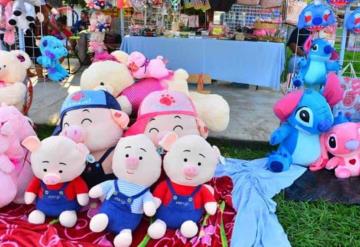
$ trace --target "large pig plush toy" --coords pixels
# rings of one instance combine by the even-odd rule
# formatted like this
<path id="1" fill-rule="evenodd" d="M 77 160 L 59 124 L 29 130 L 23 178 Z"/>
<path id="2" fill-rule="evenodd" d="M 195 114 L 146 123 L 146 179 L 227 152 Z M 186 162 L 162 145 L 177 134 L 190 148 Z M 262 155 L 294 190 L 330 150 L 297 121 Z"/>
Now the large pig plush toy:
<path id="1" fill-rule="evenodd" d="M 130 246 L 132 242 L 132 233 L 138 226 L 144 214 L 151 217 L 156 213 L 156 202 L 149 190 L 150 186 L 158 180 L 161 172 L 161 158 L 158 154 L 154 145 L 146 135 L 137 135 L 129 137 L 122 138 L 117 145 L 113 159 L 113 171 L 118 179 L 106 181 L 92 188 L 89 193 L 90 197 L 97 198 L 104 196 L 106 197 L 100 209 L 100 212 L 91 219 L 90 225 L 90 229 L 95 232 L 100 232 L 106 229 L 116 234 L 114 241 L 114 246 Z"/>
<path id="2" fill-rule="evenodd" d="M 165 234 L 167 228 L 174 229 L 180 229 L 181 234 L 187 238 L 193 238 L 198 232 L 198 225 L 205 212 L 211 215 L 215 215 L 217 208 L 217 204 L 212 193 L 209 188 L 205 183 L 209 181 L 213 178 L 220 157 L 220 153 L 217 147 L 213 147 L 201 137 L 196 135 L 190 135 L 182 137 L 177 140 L 176 136 L 169 134 L 161 142 L 164 148 L 168 151 L 163 160 L 164 169 L 168 179 L 162 182 L 155 188 L 154 197 L 161 201 L 161 205 L 157 210 L 156 217 L 156 221 L 149 227 L 148 232 L 149 236 L 154 239 L 161 239 Z"/>
<path id="3" fill-rule="evenodd" d="M 112 172 L 111 164 L 113 152 L 117 143 L 122 136 L 124 128 L 126 128 L 129 122 L 127 114 L 121 111 L 120 105 L 112 95 L 105 91 L 99 90 L 82 90 L 68 96 L 62 106 L 60 117 L 60 123 L 54 134 L 64 135 L 78 142 L 84 143 L 91 152 L 87 160 L 87 166 L 82 176 L 90 187 L 107 180 L 115 178 Z"/>
<path id="4" fill-rule="evenodd" d="M 167 134 L 174 131 L 178 136 L 193 135 L 198 135 L 206 138 L 208 135 L 208 130 L 203 121 L 199 118 L 194 105 L 189 97 L 181 92 L 165 90 L 166 91 L 159 91 L 149 94 L 143 101 L 139 109 L 136 121 L 127 131 L 125 135 L 127 136 L 139 134 L 144 134 L 151 138 L 152 142 L 159 147 L 159 141 Z"/>
<path id="5" fill-rule="evenodd" d="M 89 203 L 88 188 L 85 182 L 80 176 L 85 169 L 85 162 L 89 151 L 85 145 L 81 143 L 76 143 L 72 140 L 66 137 L 60 136 L 54 136 L 44 139 L 42 142 L 35 136 L 26 138 L 22 143 L 31 153 L 31 161 L 34 177 L 29 185 L 25 195 L 25 203 L 28 204 L 35 202 L 37 208 L 29 214 L 28 221 L 34 224 L 41 224 L 45 222 L 46 216 L 55 217 L 59 217 L 60 224 L 65 227 L 73 227 L 77 221 L 77 216 L 76 211 L 80 209 L 80 206 L 85 206 Z"/>
<path id="6" fill-rule="evenodd" d="M 21 146 L 21 143 L 26 137 L 35 135 L 32 125 L 27 117 L 26 117 L 13 106 L 9 106 L 2 104 L 0 108 L 0 179 L 1 183 L 0 190 L 0 208 L 7 205 L 13 201 L 16 203 L 23 203 L 25 190 L 33 175 L 31 169 L 27 150 Z"/>

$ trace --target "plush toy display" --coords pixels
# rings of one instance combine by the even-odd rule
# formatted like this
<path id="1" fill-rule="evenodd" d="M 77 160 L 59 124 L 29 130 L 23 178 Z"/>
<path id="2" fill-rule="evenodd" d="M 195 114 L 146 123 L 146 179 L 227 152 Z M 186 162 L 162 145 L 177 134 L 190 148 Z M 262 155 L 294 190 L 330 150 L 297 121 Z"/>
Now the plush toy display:
<path id="1" fill-rule="evenodd" d="M 43 66 L 48 72 L 48 76 L 51 80 L 56 81 L 61 81 L 65 79 L 69 74 L 67 70 L 63 68 L 59 60 L 62 58 L 67 56 L 68 52 L 62 41 L 53 36 L 43 36 L 40 42 L 40 50 L 42 55 L 37 58 L 37 62 Z"/>
<path id="2" fill-rule="evenodd" d="M 274 109 L 275 114 L 281 121 L 281 125 L 277 130 L 272 133 L 270 140 L 271 145 L 280 145 L 277 151 L 269 155 L 267 164 L 269 169 L 274 172 L 280 172 L 288 170 L 291 164 L 296 164 L 304 166 L 308 166 L 319 159 L 321 153 L 320 134 L 326 132 L 332 127 L 334 120 L 330 106 L 335 105 L 341 98 L 343 93 L 338 79 L 335 74 L 330 74 L 324 90 L 324 96 L 312 89 L 294 91 L 285 96 L 275 104 Z"/>
<path id="3" fill-rule="evenodd" d="M 77 216 L 76 211 L 80 209 L 80 206 L 86 206 L 89 201 L 87 186 L 80 176 L 85 168 L 85 162 L 89 151 L 84 144 L 76 143 L 67 137 L 59 136 L 55 136 L 44 139 L 42 142 L 35 136 L 30 136 L 21 143 L 31 152 L 31 166 L 35 176 L 31 182 L 25 194 L 25 203 L 28 204 L 35 202 L 36 206 L 36 210 L 32 211 L 28 217 L 28 221 L 33 224 L 44 224 L 46 216 L 55 217 L 59 217 L 60 224 L 65 227 L 73 227 L 77 221 Z"/>
<path id="4" fill-rule="evenodd" d="M 348 30 L 349 31 L 358 34 L 360 33 L 360 8 L 358 8 L 352 12 L 348 17 L 346 20 L 346 27 Z"/>
<path id="5" fill-rule="evenodd" d="M 17 203 L 24 203 L 24 195 L 26 188 L 32 177 L 32 174 L 27 150 L 21 146 L 21 142 L 27 137 L 36 135 L 27 117 L 23 116 L 15 107 L 2 104 L 0 108 L 0 122 L 3 123 L 0 128 L 0 179 L 1 183 L 0 190 L 0 207 L 4 207 L 13 201 Z"/>
<path id="6" fill-rule="evenodd" d="M 217 209 L 217 204 L 213 195 L 208 186 L 204 185 L 207 182 L 214 176 L 215 170 L 220 158 L 220 153 L 217 147 L 213 147 L 200 136 L 192 135 L 185 136 L 177 139 L 175 135 L 170 134 L 165 137 L 162 142 L 163 148 L 168 151 L 164 158 L 164 169 L 168 179 L 162 182 L 155 188 L 154 197 L 160 200 L 161 204 L 156 213 L 156 221 L 150 225 L 148 232 L 149 236 L 154 239 L 161 239 L 165 234 L 167 228 L 174 229 L 180 229 L 181 234 L 187 238 L 193 238 L 198 232 L 198 224 L 204 214 L 204 209 L 207 214 L 214 215 Z"/>
<path id="7" fill-rule="evenodd" d="M 99 52 L 103 52 L 107 50 L 106 46 L 104 45 L 105 33 L 105 32 L 109 30 L 111 22 L 111 16 L 108 16 L 103 13 L 99 11 L 96 11 L 91 14 L 90 21 L 89 29 L 90 35 L 89 49 L 91 52 L 95 52 L 95 54 Z"/>
<path id="8" fill-rule="evenodd" d="M 140 106 L 136 122 L 126 131 L 126 136 L 129 136 L 139 134 L 144 134 L 151 138 L 152 142 L 159 146 L 159 141 L 167 134 L 170 132 L 175 132 L 178 136 L 193 135 L 200 135 L 206 138 L 208 134 L 208 130 L 203 121 L 198 116 L 195 108 L 190 98 L 182 93 L 174 91 L 164 90 L 166 91 L 159 91 L 151 93 L 145 98 Z"/>
<path id="9" fill-rule="evenodd" d="M 310 166 L 310 170 L 315 171 L 319 170 L 325 167 L 328 169 L 335 169 L 335 173 L 336 177 L 341 178 L 347 178 L 355 176 L 360 176 L 360 124 L 356 123 L 346 122 L 334 126 L 330 131 L 326 133 L 321 136 L 321 142 L 323 149 L 321 159 Z M 328 154 L 331 154 L 330 158 Z"/>
<path id="10" fill-rule="evenodd" d="M 327 74 L 331 71 L 339 72 L 338 71 L 340 68 L 338 61 L 331 60 L 332 56 L 335 56 L 336 51 L 334 49 L 328 41 L 324 39 L 317 39 L 313 40 L 310 36 L 307 40 L 304 45 L 304 49 L 307 54 L 307 58 L 302 58 L 299 63 L 300 68 L 300 72 L 293 78 L 293 82 L 294 86 L 299 87 L 303 85 L 307 88 L 312 88 L 318 90 L 326 83 Z"/>
<path id="11" fill-rule="evenodd" d="M 5 103 L 8 105 L 12 105 L 21 110 L 22 110 L 24 103 L 27 89 L 24 83 L 27 74 L 27 70 L 32 64 L 30 57 L 24 52 L 19 50 L 9 51 L 0 51 L 0 103 Z"/>
<path id="12" fill-rule="evenodd" d="M 114 246 L 130 246 L 132 242 L 132 233 L 138 226 L 144 213 L 150 217 L 155 215 L 157 203 L 150 192 L 151 185 L 155 183 L 160 176 L 161 170 L 161 158 L 157 152 L 153 143 L 144 135 L 137 135 L 135 136 L 127 137 L 120 140 L 116 147 L 113 159 L 113 171 L 118 179 L 106 181 L 92 188 L 89 193 L 90 197 L 97 198 L 104 196 L 106 197 L 100 209 L 99 213 L 92 218 L 90 224 L 90 229 L 95 232 L 100 232 L 107 229 L 116 234 L 114 241 Z"/>
<path id="13" fill-rule="evenodd" d="M 109 91 L 113 96 L 117 98 L 121 106 L 122 110 L 128 114 L 137 113 L 141 103 L 146 96 L 155 91 L 172 90 L 182 92 L 188 95 L 192 100 L 202 120 L 206 122 L 210 130 L 218 132 L 225 130 L 229 124 L 230 114 L 230 107 L 222 96 L 214 94 L 202 94 L 195 92 L 189 92 L 187 80 L 189 75 L 185 70 L 179 69 L 173 72 L 166 69 L 164 59 L 159 58 L 151 60 L 154 66 L 150 66 L 152 72 L 144 73 L 144 59 L 146 66 L 146 70 L 149 70 L 149 64 L 141 53 L 135 52 L 129 55 L 121 51 L 115 51 L 110 56 L 99 55 L 100 59 L 96 59 L 94 63 L 87 69 L 83 73 L 80 80 L 80 85 L 82 89 L 96 89 L 103 88 Z M 135 83 L 134 73 L 139 77 L 146 77 L 141 79 Z M 167 70 L 167 76 L 160 78 L 165 75 Z M 153 77 L 148 78 L 150 73 Z M 127 68 L 123 67 L 125 63 Z M 114 74 L 118 76 L 109 76 Z"/>
<path id="14" fill-rule="evenodd" d="M 331 8 L 327 5 L 322 4 L 321 1 L 315 1 L 315 2 L 308 5 L 304 8 L 299 17 L 298 24 L 298 28 L 301 29 L 305 28 L 310 31 L 319 31 L 325 28 L 326 27 L 336 24 L 336 19 L 335 14 Z"/>
<path id="15" fill-rule="evenodd" d="M 129 117 L 121 109 L 115 98 L 107 92 L 100 90 L 83 90 L 72 94 L 67 97 L 62 106 L 60 114 L 60 123 L 54 133 L 64 135 L 78 142 L 82 142 L 90 149 L 90 155 L 87 160 L 87 168 L 82 176 L 90 187 L 110 179 L 114 179 L 112 172 L 111 163 L 113 151 L 117 143 L 122 136 L 124 130 L 127 126 L 129 122 Z"/>

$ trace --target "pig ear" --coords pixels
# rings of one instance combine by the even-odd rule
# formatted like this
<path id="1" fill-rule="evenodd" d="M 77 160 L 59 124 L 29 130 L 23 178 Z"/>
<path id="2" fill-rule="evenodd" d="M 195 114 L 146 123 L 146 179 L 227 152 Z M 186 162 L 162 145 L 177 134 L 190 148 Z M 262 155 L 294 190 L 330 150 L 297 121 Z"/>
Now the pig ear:
<path id="1" fill-rule="evenodd" d="M 30 136 L 26 138 L 22 141 L 22 145 L 31 152 L 33 152 L 37 150 L 41 145 L 41 143 L 39 139 L 37 138 L 39 137 L 34 136 Z"/>
<path id="2" fill-rule="evenodd" d="M 130 121 L 129 116 L 124 112 L 116 110 L 111 110 L 112 116 L 116 123 L 123 129 L 125 129 L 128 125 Z"/>
<path id="3" fill-rule="evenodd" d="M 174 132 L 173 132 L 166 134 L 159 142 L 159 146 L 161 146 L 164 150 L 169 151 L 174 143 L 175 143 L 178 138 L 178 135 Z"/>
<path id="4" fill-rule="evenodd" d="M 76 146 L 78 150 L 82 154 L 86 157 L 88 155 L 89 155 L 90 152 L 88 148 L 82 143 L 77 143 Z"/>
<path id="5" fill-rule="evenodd" d="M 310 50 L 312 45 L 312 38 L 310 35 L 305 42 L 304 45 L 304 51 L 307 53 L 309 53 Z"/>
<path id="6" fill-rule="evenodd" d="M 215 153 L 218 157 L 219 159 L 221 157 L 221 153 L 218 147 L 216 146 L 212 146 L 213 149 Z"/>
<path id="7" fill-rule="evenodd" d="M 196 121 L 198 128 L 199 131 L 201 136 L 206 139 L 208 137 L 209 131 L 206 125 L 203 120 L 199 119 L 201 118 L 196 118 Z"/>

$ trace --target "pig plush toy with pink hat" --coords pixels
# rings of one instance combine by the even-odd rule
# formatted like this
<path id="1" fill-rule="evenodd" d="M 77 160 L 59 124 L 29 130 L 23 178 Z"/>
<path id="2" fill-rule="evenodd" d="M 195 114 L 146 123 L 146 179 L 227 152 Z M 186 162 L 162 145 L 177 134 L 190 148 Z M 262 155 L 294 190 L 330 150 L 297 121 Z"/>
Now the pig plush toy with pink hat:
<path id="1" fill-rule="evenodd" d="M 191 99 L 186 94 L 175 91 L 166 90 L 164 91 L 159 91 L 149 94 L 141 103 L 136 121 L 127 131 L 125 135 L 127 136 L 139 134 L 144 134 L 151 138 L 151 139 L 157 146 L 159 142 L 167 133 L 174 132 L 179 136 L 191 135 L 198 135 L 206 138 L 208 135 L 208 129 L 199 117 Z"/>
<path id="2" fill-rule="evenodd" d="M 65 227 L 73 227 L 77 221 L 77 216 L 76 212 L 81 206 L 85 206 L 89 203 L 88 188 L 85 182 L 80 176 L 85 169 L 85 162 L 89 151 L 85 145 L 81 143 L 76 143 L 72 140 L 66 137 L 60 136 L 53 136 L 45 139 L 41 142 L 36 136 L 30 136 L 21 143 L 31 152 L 31 165 L 34 175 L 33 181 L 31 181 L 25 194 L 25 203 L 28 204 L 35 202 L 37 208 L 29 214 L 28 221 L 34 224 L 44 224 L 46 216 L 54 217 L 58 217 L 61 225 Z"/>
<path id="3" fill-rule="evenodd" d="M 151 217 L 156 213 L 156 202 L 149 189 L 159 178 L 161 171 L 161 158 L 157 152 L 156 148 L 149 138 L 143 134 L 124 138 L 120 140 L 116 147 L 113 159 L 113 171 L 117 178 L 113 180 L 106 181 L 92 188 L 89 193 L 90 197 L 97 198 L 105 196 L 105 198 L 98 214 L 91 219 L 90 228 L 93 232 L 100 232 L 106 229 L 116 234 L 114 241 L 114 246 L 130 246 L 132 242 L 132 233 L 138 226 L 144 214 Z"/>
<path id="4" fill-rule="evenodd" d="M 121 111 L 120 105 L 114 97 L 109 93 L 102 90 L 82 90 L 69 95 L 65 100 L 62 106 L 60 114 L 60 123 L 54 133 L 66 136 L 78 142 L 84 143 L 90 151 L 87 161 L 87 166 L 82 176 L 90 187 L 107 180 L 116 178 L 112 173 L 111 164 L 113 151 L 117 143 L 123 135 L 123 131 L 127 126 L 129 122 L 129 118 L 127 114 Z"/>
<path id="5" fill-rule="evenodd" d="M 164 158 L 163 163 L 165 172 L 168 178 L 160 183 L 155 189 L 154 195 L 161 203 L 156 213 L 156 220 L 148 229 L 149 236 L 154 239 L 160 239 L 165 235 L 167 227 L 175 230 L 180 228 L 180 233 L 187 238 L 193 238 L 198 232 L 198 224 L 205 213 L 212 215 L 216 214 L 217 206 L 213 193 L 205 183 L 209 182 L 213 177 L 218 163 L 220 159 L 220 153 L 217 147 L 213 147 L 204 139 L 197 135 L 189 135 L 178 138 L 173 133 L 168 135 L 160 142 L 164 149 L 168 151 Z"/>

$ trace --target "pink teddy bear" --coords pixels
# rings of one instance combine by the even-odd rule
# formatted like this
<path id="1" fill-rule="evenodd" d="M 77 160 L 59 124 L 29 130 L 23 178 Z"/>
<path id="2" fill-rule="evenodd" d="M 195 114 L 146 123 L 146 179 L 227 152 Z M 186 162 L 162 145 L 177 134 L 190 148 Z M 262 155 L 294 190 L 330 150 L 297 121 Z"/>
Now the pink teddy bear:
<path id="1" fill-rule="evenodd" d="M 336 177 L 341 178 L 347 178 L 360 175 L 360 123 L 347 122 L 336 125 L 327 133 L 321 136 L 322 150 L 322 155 L 320 159 L 316 162 L 310 166 L 310 170 L 315 171 L 325 168 L 330 170 L 335 168 L 335 173 Z M 329 158 L 328 153 L 329 153 L 335 157 Z"/>
<path id="2" fill-rule="evenodd" d="M 163 57 L 159 56 L 154 59 L 148 60 L 142 53 L 138 52 L 132 52 L 129 56 L 128 60 L 127 65 L 135 79 L 152 78 L 160 79 L 166 77 L 170 74 L 170 72 L 166 67 L 166 62 L 165 62 Z"/>

